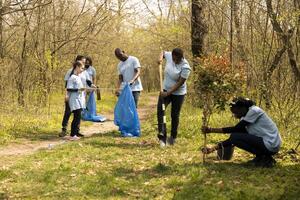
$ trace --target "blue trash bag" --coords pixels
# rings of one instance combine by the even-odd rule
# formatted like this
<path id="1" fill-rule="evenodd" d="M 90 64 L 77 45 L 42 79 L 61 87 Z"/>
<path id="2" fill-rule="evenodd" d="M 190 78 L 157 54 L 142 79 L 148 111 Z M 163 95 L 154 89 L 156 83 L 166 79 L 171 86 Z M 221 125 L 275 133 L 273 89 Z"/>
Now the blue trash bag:
<path id="1" fill-rule="evenodd" d="M 131 89 L 127 83 L 126 84 L 119 97 L 116 105 L 114 111 L 114 121 L 115 125 L 119 126 L 119 132 L 120 130 L 122 136 L 125 137 L 139 137 L 141 133 L 140 130 L 140 124 L 138 115 Z"/>
<path id="2" fill-rule="evenodd" d="M 82 120 L 87 121 L 98 122 L 102 122 L 106 121 L 106 118 L 104 116 L 98 115 L 97 116 L 96 109 L 96 103 L 94 93 L 94 91 L 92 91 L 89 96 L 89 98 L 87 104 L 87 108 L 83 110 L 82 115 Z"/>

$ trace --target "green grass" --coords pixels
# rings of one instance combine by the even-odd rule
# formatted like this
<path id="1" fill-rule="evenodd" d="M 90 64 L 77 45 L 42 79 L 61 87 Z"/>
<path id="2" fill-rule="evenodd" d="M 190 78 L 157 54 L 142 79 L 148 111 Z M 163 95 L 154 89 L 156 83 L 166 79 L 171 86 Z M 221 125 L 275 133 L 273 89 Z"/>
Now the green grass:
<path id="1" fill-rule="evenodd" d="M 18 143 L 23 141 L 23 139 L 32 140 L 34 141 L 55 138 L 61 130 L 61 124 L 63 116 L 64 110 L 64 98 L 63 94 L 54 94 L 51 98 L 51 104 L 49 109 L 49 104 L 45 107 L 39 107 L 33 106 L 29 104 L 26 108 L 21 108 L 14 104 L 6 105 L 1 108 L 0 119 L 1 122 L 0 127 L 0 145 L 6 145 L 12 142 Z M 97 109 L 98 113 L 103 114 L 112 112 L 117 99 L 112 93 L 102 93 L 102 101 L 97 101 Z M 80 126 L 89 126 L 93 124 L 90 122 L 83 122 Z M 69 121 L 69 130 L 72 119 L 72 115 Z"/>
<path id="2" fill-rule="evenodd" d="M 1 159 L 10 164 L 0 168 L 0 198 L 19 199 L 300 199 L 300 173 L 299 156 L 286 154 L 285 150 L 290 148 L 290 143 L 284 143 L 283 151 L 276 158 L 278 162 L 277 166 L 271 169 L 249 167 L 243 163 L 252 157 L 243 151 L 236 150 L 232 161 L 220 162 L 215 159 L 215 155 L 209 155 L 206 164 L 202 164 L 202 157 L 198 149 L 203 143 L 200 131 L 201 124 L 200 115 L 200 110 L 193 108 L 186 103 L 183 108 L 181 117 L 179 137 L 175 146 L 160 150 L 156 138 L 155 115 L 142 124 L 142 138 L 120 138 L 118 132 L 113 132 L 106 134 L 98 135 L 75 142 L 70 142 L 52 149 L 46 149 L 25 157 L 5 157 Z M 229 125 L 233 123 L 229 113 L 218 113 L 211 118 L 211 124 Z M 208 135 L 209 143 L 214 143 L 226 137 L 218 135 Z M 112 102 L 108 100 L 108 104 Z"/>

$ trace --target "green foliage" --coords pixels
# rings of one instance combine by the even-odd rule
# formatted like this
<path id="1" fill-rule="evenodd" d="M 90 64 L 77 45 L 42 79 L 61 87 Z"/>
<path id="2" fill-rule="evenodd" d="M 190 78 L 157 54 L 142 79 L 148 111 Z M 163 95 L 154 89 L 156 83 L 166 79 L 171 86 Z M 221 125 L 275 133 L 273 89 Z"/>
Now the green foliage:
<path id="1" fill-rule="evenodd" d="M 200 64 L 196 66 L 196 75 L 194 87 L 195 87 L 196 95 L 201 99 L 205 96 L 209 96 L 210 100 L 211 98 L 212 107 L 224 110 L 227 102 L 234 96 L 241 93 L 243 86 L 245 82 L 244 67 L 242 63 L 232 66 L 228 59 L 225 57 L 214 55 L 210 55 L 201 60 L 199 59 L 196 61 Z"/>

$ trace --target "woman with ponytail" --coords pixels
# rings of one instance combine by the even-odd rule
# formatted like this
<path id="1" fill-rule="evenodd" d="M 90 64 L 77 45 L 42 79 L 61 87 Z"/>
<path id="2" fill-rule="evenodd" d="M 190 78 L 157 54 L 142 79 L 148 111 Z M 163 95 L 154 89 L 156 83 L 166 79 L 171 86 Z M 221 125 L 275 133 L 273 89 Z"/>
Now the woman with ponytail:
<path id="1" fill-rule="evenodd" d="M 280 148 L 281 144 L 281 138 L 277 126 L 267 114 L 251 100 L 243 97 L 239 97 L 234 99 L 230 105 L 230 109 L 233 114 L 237 118 L 241 120 L 236 126 L 232 127 L 216 128 L 206 127 L 202 127 L 202 131 L 205 133 L 229 133 L 230 137 L 226 140 L 219 143 L 213 147 L 209 148 L 203 148 L 202 151 L 203 153 L 207 154 L 211 153 L 216 150 L 225 148 L 226 147 L 235 146 L 242 149 L 255 155 L 255 158 L 248 162 L 254 164 L 255 166 L 268 167 L 272 167 L 276 162 L 272 156 L 278 152 Z"/>

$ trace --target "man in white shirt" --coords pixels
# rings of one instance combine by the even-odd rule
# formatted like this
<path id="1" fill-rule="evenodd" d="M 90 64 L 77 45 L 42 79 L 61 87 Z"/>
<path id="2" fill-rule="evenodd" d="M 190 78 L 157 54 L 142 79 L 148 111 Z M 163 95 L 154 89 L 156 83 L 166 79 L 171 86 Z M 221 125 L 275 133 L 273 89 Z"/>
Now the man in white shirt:
<path id="1" fill-rule="evenodd" d="M 118 65 L 118 76 L 119 74 L 118 88 L 116 92 L 117 97 L 120 93 L 120 89 L 122 85 L 122 83 L 127 83 L 130 85 L 136 106 L 137 108 L 140 93 L 143 89 L 140 78 L 140 68 L 141 68 L 139 60 L 136 57 L 128 55 L 122 50 L 120 48 L 116 48 L 115 51 L 115 56 L 121 61 Z"/>

